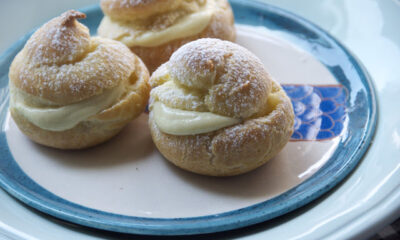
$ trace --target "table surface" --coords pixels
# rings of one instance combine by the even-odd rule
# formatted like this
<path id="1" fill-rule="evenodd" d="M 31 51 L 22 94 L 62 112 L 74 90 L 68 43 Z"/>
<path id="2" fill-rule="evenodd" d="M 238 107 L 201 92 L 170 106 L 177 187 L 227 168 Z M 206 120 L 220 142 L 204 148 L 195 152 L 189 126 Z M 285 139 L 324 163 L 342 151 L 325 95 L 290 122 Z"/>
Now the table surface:
<path id="1" fill-rule="evenodd" d="M 400 33 L 391 22 L 400 22 L 400 1 L 394 0 L 305 0 L 301 1 L 285 0 L 266 0 L 265 2 L 287 9 L 315 23 L 338 39 L 357 56 L 369 72 L 374 81 L 379 101 L 380 117 L 374 142 L 362 162 L 351 176 L 332 191 L 317 201 L 292 213 L 271 221 L 247 228 L 213 235 L 215 237 L 232 236 L 246 238 L 265 238 L 265 236 L 280 236 L 284 239 L 316 239 L 320 238 L 331 239 L 340 239 L 349 238 L 360 239 L 370 236 L 400 216 L 400 191 L 394 191 L 393 183 L 400 185 L 400 174 L 396 174 L 400 168 L 400 113 L 393 111 L 393 102 L 399 102 L 400 84 L 400 69 L 397 65 L 400 61 Z M 42 239 L 124 239 L 130 236 L 86 229 L 51 218 L 18 202 L 0 189 L 0 210 L 5 217 L 0 217 L 0 235 L 19 237 L 28 239 L 32 236 Z M 17 40 L 31 30 L 68 9 L 77 9 L 81 7 L 98 3 L 98 0 L 76 0 L 62 1 L 40 0 L 2 0 L 0 11 L 0 27 L 1 31 L 0 46 L 0 53 L 3 52 Z M 369 180 L 376 171 L 380 172 L 381 179 Z M 379 236 L 384 237 L 390 235 L 391 230 L 387 228 Z M 41 221 L 42 228 L 38 228 L 31 224 L 36 221 Z M 365 184 L 370 184 L 372 190 L 366 191 Z M 377 164 L 376 159 L 381 159 L 387 163 Z M 339 223 L 348 221 L 345 227 Z M 303 219 L 313 219 L 308 222 Z M 377 235 L 373 239 L 380 239 Z M 350 224 L 349 219 L 354 219 Z M 398 157 L 397 162 L 393 159 Z"/>

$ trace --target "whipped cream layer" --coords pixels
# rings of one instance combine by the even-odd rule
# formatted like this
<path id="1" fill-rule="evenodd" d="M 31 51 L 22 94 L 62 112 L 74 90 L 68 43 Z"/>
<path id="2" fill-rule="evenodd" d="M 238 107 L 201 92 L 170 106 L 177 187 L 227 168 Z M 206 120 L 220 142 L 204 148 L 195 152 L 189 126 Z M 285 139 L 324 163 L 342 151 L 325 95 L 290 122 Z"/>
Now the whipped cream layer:
<path id="1" fill-rule="evenodd" d="M 156 102 L 152 104 L 152 112 L 155 122 L 159 128 L 162 132 L 174 135 L 192 135 L 210 132 L 226 127 L 239 123 L 242 120 L 219 115 L 209 112 L 204 112 L 190 111 L 172 108 L 171 108 L 160 102 Z"/>
<path id="2" fill-rule="evenodd" d="M 36 98 L 16 88 L 10 83 L 10 107 L 17 111 L 27 119 L 28 121 L 42 129 L 53 131 L 63 131 L 71 129 L 81 122 L 86 120 L 112 105 L 124 93 L 124 86 L 119 86 L 106 90 L 101 94 L 82 101 L 80 102 L 64 106 L 58 107 L 46 105 L 42 107 L 32 105 L 29 100 Z"/>
<path id="3" fill-rule="evenodd" d="M 158 30 L 150 30 L 144 31 L 139 29 L 135 29 L 135 21 L 128 22 L 113 20 L 107 16 L 104 17 L 99 28 L 99 35 L 116 40 L 120 41 L 129 47 L 139 46 L 146 47 L 153 47 L 161 45 L 176 39 L 183 38 L 195 35 L 203 31 L 208 25 L 214 13 L 214 9 L 216 8 L 215 0 L 207 0 L 205 4 L 200 7 L 198 11 L 188 14 L 179 19 L 172 26 Z"/>

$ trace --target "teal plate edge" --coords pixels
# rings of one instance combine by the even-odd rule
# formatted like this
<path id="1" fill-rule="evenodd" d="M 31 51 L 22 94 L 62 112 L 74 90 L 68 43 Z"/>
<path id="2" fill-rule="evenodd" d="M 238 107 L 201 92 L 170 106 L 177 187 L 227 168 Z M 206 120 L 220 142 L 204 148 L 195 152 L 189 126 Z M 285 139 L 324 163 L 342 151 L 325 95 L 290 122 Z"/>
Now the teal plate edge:
<path id="1" fill-rule="evenodd" d="M 287 213 L 305 205 L 316 199 L 331 189 L 346 177 L 357 165 L 368 148 L 374 135 L 377 119 L 377 106 L 375 94 L 370 78 L 364 68 L 348 50 L 330 35 L 320 28 L 304 19 L 289 12 L 257 1 L 237 0 L 231 1 L 236 23 L 266 27 L 284 34 L 291 42 L 309 52 L 328 68 L 337 80 L 348 90 L 349 96 L 346 104 L 348 119 L 347 131 L 341 137 L 338 148 L 324 166 L 305 182 L 274 198 L 248 207 L 218 214 L 186 218 L 149 218 L 119 215 L 85 207 L 68 201 L 53 194 L 39 185 L 26 175 L 18 165 L 10 152 L 4 130 L 4 126 L 8 107 L 8 69 L 14 57 L 22 48 L 32 32 L 18 41 L 0 57 L 0 121 L 2 128 L 0 135 L 0 186 L 10 194 L 33 208 L 58 218 L 74 223 L 94 228 L 125 233 L 155 235 L 186 235 L 219 232 L 243 227 L 269 220 Z M 88 17 L 81 22 L 91 28 L 91 34 L 95 34 L 99 22 L 103 15 L 98 5 L 81 9 Z"/>

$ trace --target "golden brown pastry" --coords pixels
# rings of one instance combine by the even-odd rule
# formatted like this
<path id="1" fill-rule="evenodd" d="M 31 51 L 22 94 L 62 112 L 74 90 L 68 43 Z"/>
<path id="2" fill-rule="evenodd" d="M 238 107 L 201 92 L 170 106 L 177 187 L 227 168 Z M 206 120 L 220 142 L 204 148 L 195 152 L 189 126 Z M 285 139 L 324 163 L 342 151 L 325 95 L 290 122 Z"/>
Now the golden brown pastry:
<path id="1" fill-rule="evenodd" d="M 34 33 L 12 62 L 9 73 L 10 101 L 10 111 L 13 118 L 20 130 L 35 142 L 48 146 L 63 149 L 77 149 L 89 147 L 98 144 L 107 140 L 116 134 L 129 122 L 143 112 L 147 103 L 150 89 L 148 82 L 149 74 L 144 64 L 122 43 L 112 40 L 96 37 L 90 37 L 88 28 L 76 21 L 77 18 L 84 18 L 85 14 L 71 10 L 51 20 Z"/>
<path id="2" fill-rule="evenodd" d="M 236 36 L 232 11 L 230 6 L 227 0 L 137 0 L 133 1 L 119 0 L 101 0 L 101 7 L 105 15 L 98 29 L 98 35 L 123 42 L 126 45 L 143 60 L 151 73 L 159 66 L 168 60 L 172 53 L 181 46 L 191 41 L 201 38 L 217 38 L 232 41 L 234 41 Z"/>
<path id="3" fill-rule="evenodd" d="M 257 168 L 273 157 L 285 146 L 293 132 L 294 114 L 290 100 L 279 84 L 271 78 L 258 58 L 244 48 L 231 42 L 214 39 L 201 39 L 184 45 L 171 56 L 170 60 L 155 71 L 151 77 L 150 84 L 154 87 L 150 94 L 150 111 L 149 124 L 153 140 L 161 153 L 170 161 L 181 168 L 200 174 L 218 176 L 227 176 L 241 174 Z"/>

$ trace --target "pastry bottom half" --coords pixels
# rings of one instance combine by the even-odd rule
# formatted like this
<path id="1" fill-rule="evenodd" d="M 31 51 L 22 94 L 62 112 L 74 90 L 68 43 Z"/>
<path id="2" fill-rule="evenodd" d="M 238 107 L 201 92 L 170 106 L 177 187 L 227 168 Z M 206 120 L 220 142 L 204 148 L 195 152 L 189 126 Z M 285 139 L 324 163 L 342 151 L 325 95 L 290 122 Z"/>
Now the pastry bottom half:
<path id="1" fill-rule="evenodd" d="M 150 87 L 148 83 L 149 75 L 147 70 L 143 62 L 136 58 L 136 71 L 131 76 L 128 83 L 125 87 L 125 93 L 111 106 L 86 120 L 81 122 L 72 128 L 64 131 L 52 131 L 43 129 L 33 124 L 22 114 L 14 108 L 10 108 L 11 115 L 20 130 L 33 141 L 46 146 L 61 149 L 82 149 L 97 145 L 108 140 L 120 132 L 123 127 L 135 118 L 139 116 L 145 109 L 148 102 Z"/>
<path id="2" fill-rule="evenodd" d="M 152 111 L 150 113 L 149 124 L 153 140 L 157 147 L 164 157 L 177 166 L 186 170 L 200 174 L 214 176 L 230 176 L 242 174 L 250 171 L 264 164 L 279 153 L 289 140 L 293 132 L 294 116 L 291 101 L 281 87 L 275 82 L 272 83 L 272 91 L 268 98 L 268 105 L 262 115 L 246 120 L 242 123 L 208 133 L 203 134 L 179 136 L 163 133 L 156 125 Z"/>

